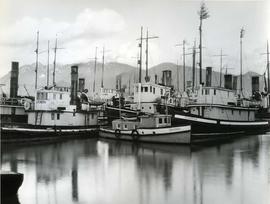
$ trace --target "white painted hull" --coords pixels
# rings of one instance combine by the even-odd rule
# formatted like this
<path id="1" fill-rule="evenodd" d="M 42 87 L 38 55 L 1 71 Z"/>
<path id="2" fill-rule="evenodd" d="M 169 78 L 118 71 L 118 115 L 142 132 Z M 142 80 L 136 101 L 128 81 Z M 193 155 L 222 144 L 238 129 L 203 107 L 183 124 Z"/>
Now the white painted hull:
<path id="1" fill-rule="evenodd" d="M 145 129 L 137 129 L 138 135 L 136 139 L 134 138 L 132 134 L 132 130 L 123 130 L 119 133 L 117 135 L 113 129 L 105 128 L 100 128 L 99 135 L 100 137 L 112 139 L 116 139 L 132 141 L 141 142 L 161 143 L 174 144 L 190 144 L 191 140 L 191 127 L 189 126 L 182 126 L 178 127 L 161 128 Z"/>

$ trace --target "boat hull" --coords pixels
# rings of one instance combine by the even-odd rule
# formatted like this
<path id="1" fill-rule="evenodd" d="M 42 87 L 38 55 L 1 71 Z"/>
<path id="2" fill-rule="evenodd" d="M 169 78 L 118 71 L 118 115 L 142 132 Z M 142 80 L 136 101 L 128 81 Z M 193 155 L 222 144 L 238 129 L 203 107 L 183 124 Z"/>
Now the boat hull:
<path id="1" fill-rule="evenodd" d="M 1 143 L 18 142 L 38 141 L 45 140 L 58 139 L 70 137 L 93 137 L 97 135 L 98 135 L 98 126 L 95 126 L 91 127 L 68 127 L 70 128 L 64 127 L 2 127 L 1 130 Z"/>
<path id="2" fill-rule="evenodd" d="M 182 126 L 180 127 L 160 128 L 138 129 L 136 134 L 131 130 L 123 130 L 117 133 L 113 130 L 109 128 L 100 128 L 99 135 L 100 137 L 105 138 L 130 141 L 137 142 L 161 143 L 170 144 L 190 144 L 191 140 L 191 131 L 190 126 Z M 136 135 L 135 137 L 133 136 Z"/>
<path id="3" fill-rule="evenodd" d="M 270 127 L 268 121 L 229 121 L 213 119 L 205 118 L 196 116 L 191 114 L 182 113 L 175 113 L 173 120 L 173 124 L 182 124 L 191 125 L 191 133 L 193 142 L 202 142 L 206 140 L 232 139 L 237 136 L 253 134 L 258 134 L 266 132 Z"/>

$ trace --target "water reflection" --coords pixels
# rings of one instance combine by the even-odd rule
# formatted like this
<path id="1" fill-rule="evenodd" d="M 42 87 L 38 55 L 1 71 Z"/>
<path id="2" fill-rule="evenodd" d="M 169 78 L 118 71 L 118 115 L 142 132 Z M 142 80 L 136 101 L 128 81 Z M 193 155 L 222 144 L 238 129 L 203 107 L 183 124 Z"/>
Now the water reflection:
<path id="1" fill-rule="evenodd" d="M 136 145 L 129 143 L 112 141 L 79 140 L 49 144 L 16 147 L 12 146 L 2 146 L 2 169 L 17 171 L 25 173 L 25 180 L 19 191 L 19 200 L 21 204 L 30 203 L 123 203 L 241 203 L 260 203 L 265 204 L 269 203 L 270 175 L 270 135 L 254 136 L 235 141 L 231 143 L 207 147 L 198 147 L 192 148 L 185 146 L 171 146 L 146 144 Z"/>

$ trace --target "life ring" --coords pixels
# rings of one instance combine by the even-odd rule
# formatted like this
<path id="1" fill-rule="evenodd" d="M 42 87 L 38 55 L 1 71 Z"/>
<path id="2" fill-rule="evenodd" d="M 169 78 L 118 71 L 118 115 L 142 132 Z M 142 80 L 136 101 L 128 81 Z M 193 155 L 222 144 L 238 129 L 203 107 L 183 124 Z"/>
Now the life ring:
<path id="1" fill-rule="evenodd" d="M 25 98 L 23 98 L 19 101 L 20 103 L 20 104 L 24 106 L 25 102 L 26 102 Z"/>
<path id="2" fill-rule="evenodd" d="M 120 129 L 116 129 L 115 132 L 115 137 L 118 139 L 120 139 L 121 135 L 121 133 Z"/>
<path id="3" fill-rule="evenodd" d="M 135 129 L 134 130 L 133 129 L 131 134 L 133 141 L 138 141 L 139 137 L 139 134 L 137 130 Z"/>
<path id="4" fill-rule="evenodd" d="M 25 100 L 24 105 L 25 110 L 30 110 L 31 106 L 31 103 L 27 101 L 26 102 Z"/>

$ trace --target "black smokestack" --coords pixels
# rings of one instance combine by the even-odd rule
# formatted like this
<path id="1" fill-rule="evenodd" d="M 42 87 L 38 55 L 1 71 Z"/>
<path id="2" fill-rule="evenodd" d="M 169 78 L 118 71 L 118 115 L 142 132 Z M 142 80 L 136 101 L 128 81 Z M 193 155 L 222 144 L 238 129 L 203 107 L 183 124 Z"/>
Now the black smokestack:
<path id="1" fill-rule="evenodd" d="M 252 79 L 252 93 L 257 92 L 259 92 L 259 76 L 253 76 Z"/>
<path id="2" fill-rule="evenodd" d="M 224 77 L 224 85 L 225 89 L 229 89 L 232 90 L 232 75 L 230 74 L 225 74 Z"/>
<path id="3" fill-rule="evenodd" d="M 11 74 L 10 81 L 10 98 L 15 98 L 17 97 L 18 89 L 18 83 L 19 67 L 19 63 L 17 62 L 12 62 Z"/>
<path id="4" fill-rule="evenodd" d="M 206 86 L 209 87 L 211 86 L 212 78 L 212 67 L 206 67 Z"/>
<path id="5" fill-rule="evenodd" d="M 171 70 L 165 70 L 163 71 L 162 80 L 162 84 L 166 86 L 171 86 L 172 84 L 172 74 Z"/>
<path id="6" fill-rule="evenodd" d="M 72 66 L 71 69 L 71 98 L 70 105 L 76 105 L 77 94 L 78 86 L 78 66 Z"/>
<path id="7" fill-rule="evenodd" d="M 238 77 L 237 76 L 233 76 L 233 88 L 232 86 L 233 90 L 237 90 L 237 83 Z"/>
<path id="8" fill-rule="evenodd" d="M 82 92 L 83 92 L 83 91 L 85 88 L 85 79 L 83 78 L 79 78 L 79 91 Z"/>

